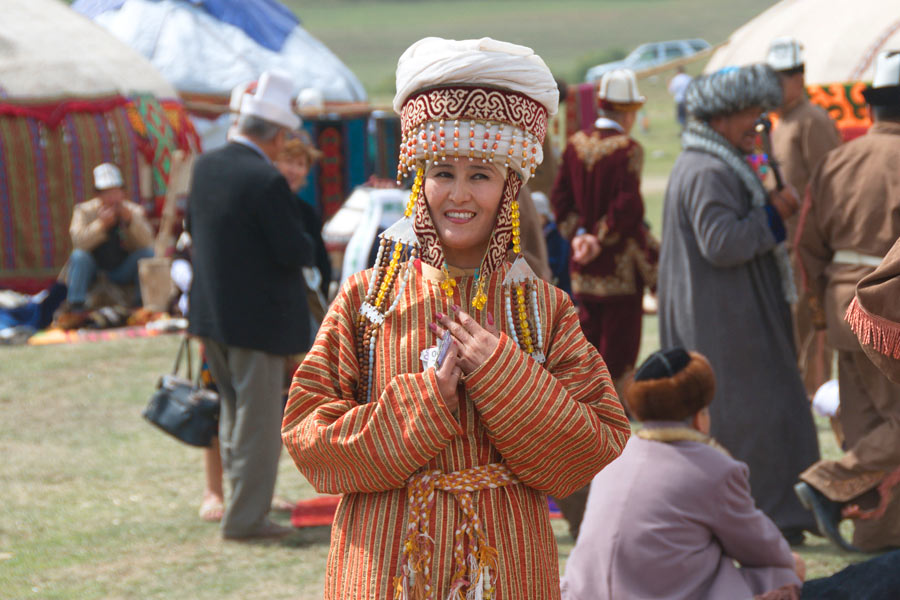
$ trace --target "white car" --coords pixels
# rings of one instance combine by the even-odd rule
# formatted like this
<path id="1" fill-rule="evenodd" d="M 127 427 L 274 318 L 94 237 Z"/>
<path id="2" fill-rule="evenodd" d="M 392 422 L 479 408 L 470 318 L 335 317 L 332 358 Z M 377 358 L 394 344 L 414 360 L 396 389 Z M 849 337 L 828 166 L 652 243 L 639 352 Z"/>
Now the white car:
<path id="1" fill-rule="evenodd" d="M 709 43 L 701 39 L 691 39 L 687 40 L 677 40 L 642 44 L 626 56 L 624 60 L 606 63 L 592 67 L 586 72 L 585 82 L 596 82 L 605 72 L 619 68 L 626 68 L 636 72 L 681 58 L 693 55 L 710 47 Z"/>

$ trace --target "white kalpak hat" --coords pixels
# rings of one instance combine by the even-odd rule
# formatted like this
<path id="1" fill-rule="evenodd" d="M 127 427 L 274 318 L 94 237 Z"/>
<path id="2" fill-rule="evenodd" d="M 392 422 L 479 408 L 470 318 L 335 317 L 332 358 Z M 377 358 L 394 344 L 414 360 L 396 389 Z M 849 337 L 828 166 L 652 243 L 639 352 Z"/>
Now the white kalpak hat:
<path id="1" fill-rule="evenodd" d="M 790 37 L 780 37 L 772 41 L 770 45 L 766 61 L 771 68 L 776 71 L 787 71 L 797 69 L 804 66 L 803 46 L 796 40 Z"/>
<path id="2" fill-rule="evenodd" d="M 296 106 L 300 109 L 320 110 L 324 109 L 325 101 L 323 93 L 317 88 L 305 88 L 301 90 L 296 99 Z"/>
<path id="3" fill-rule="evenodd" d="M 232 90 L 229 103 L 229 111 L 236 114 L 239 114 L 243 101 L 245 95 L 255 93 L 257 86 L 257 81 L 249 81 L 247 82 L 236 85 Z"/>
<path id="4" fill-rule="evenodd" d="M 526 182 L 543 158 L 541 144 L 546 134 L 548 116 L 557 113 L 559 92 L 556 82 L 544 61 L 529 48 L 488 38 L 465 40 L 450 40 L 429 36 L 415 43 L 400 56 L 396 73 L 397 93 L 393 102 L 394 109 L 401 117 L 402 138 L 398 168 L 399 176 L 417 169 L 417 163 L 438 160 L 446 156 L 479 159 L 513 169 Z"/>
<path id="5" fill-rule="evenodd" d="M 875 72 L 872 86 L 862 92 L 867 102 L 873 105 L 900 105 L 900 50 L 889 50 L 879 53 L 875 65 Z"/>
<path id="6" fill-rule="evenodd" d="M 641 108 L 647 99 L 640 94 L 634 72 L 628 69 L 614 69 L 603 74 L 599 84 L 598 95 L 598 105 L 600 109 L 614 111 L 635 111 Z"/>
<path id="7" fill-rule="evenodd" d="M 117 166 L 111 163 L 103 163 L 93 168 L 94 187 L 99 191 L 124 187 L 124 182 L 121 172 Z"/>
<path id="8" fill-rule="evenodd" d="M 297 129 L 301 124 L 301 120 L 293 111 L 293 84 L 288 75 L 282 72 L 273 70 L 264 72 L 259 79 L 255 93 L 251 95 L 245 95 L 240 106 L 240 116 L 253 116 L 272 123 L 291 129 Z"/>

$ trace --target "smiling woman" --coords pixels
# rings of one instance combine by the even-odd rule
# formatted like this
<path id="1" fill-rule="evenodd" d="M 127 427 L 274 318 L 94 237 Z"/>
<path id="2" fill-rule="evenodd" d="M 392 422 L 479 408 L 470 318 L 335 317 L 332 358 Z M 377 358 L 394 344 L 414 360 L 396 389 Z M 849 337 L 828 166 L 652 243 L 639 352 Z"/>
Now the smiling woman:
<path id="1" fill-rule="evenodd" d="M 403 134 L 399 164 L 400 176 L 415 177 L 404 218 L 384 232 L 375 268 L 350 277 L 326 317 L 316 343 L 295 375 L 285 416 L 282 438 L 300 470 L 319 491 L 344 494 L 333 526 L 324 597 L 330 599 L 385 598 L 420 599 L 431 598 L 556 599 L 560 595 L 556 541 L 548 519 L 547 494 L 563 497 L 584 486 L 594 474 L 618 455 L 630 431 L 601 357 L 583 336 L 568 295 L 535 277 L 521 256 L 519 190 L 541 161 L 547 118 L 557 110 L 558 87 L 546 66 L 530 49 L 489 39 L 459 41 L 427 38 L 411 46 L 398 61 L 395 109 L 401 114 Z M 511 265 L 507 258 L 510 246 L 519 255 Z"/>
<path id="2" fill-rule="evenodd" d="M 446 260 L 449 265 L 461 268 L 475 268 L 479 266 L 488 246 L 496 218 L 507 173 L 491 163 L 467 160 L 462 162 L 456 161 L 435 163 L 426 173 L 425 184 L 425 196 L 431 218 L 440 237 Z"/>

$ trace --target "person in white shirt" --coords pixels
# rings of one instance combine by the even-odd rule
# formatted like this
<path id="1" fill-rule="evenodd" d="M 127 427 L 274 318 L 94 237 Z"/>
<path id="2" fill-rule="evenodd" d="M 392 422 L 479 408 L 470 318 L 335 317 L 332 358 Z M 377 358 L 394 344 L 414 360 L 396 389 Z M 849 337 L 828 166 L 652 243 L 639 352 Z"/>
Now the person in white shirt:
<path id="1" fill-rule="evenodd" d="M 685 93 L 689 84 L 692 80 L 692 77 L 686 73 L 683 66 L 679 66 L 676 73 L 669 82 L 667 88 L 669 92 L 673 97 L 676 103 L 676 118 L 681 127 L 685 128 L 687 114 L 685 107 Z"/>

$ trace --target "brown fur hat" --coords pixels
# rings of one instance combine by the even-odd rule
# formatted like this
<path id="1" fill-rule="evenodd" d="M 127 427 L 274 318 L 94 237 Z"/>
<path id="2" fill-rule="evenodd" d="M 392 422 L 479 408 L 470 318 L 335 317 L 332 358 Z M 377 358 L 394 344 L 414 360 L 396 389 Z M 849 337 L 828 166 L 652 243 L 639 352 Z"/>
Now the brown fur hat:
<path id="1" fill-rule="evenodd" d="M 715 390 L 715 378 L 709 362 L 703 355 L 678 348 L 670 350 L 656 352 L 646 359 L 636 372 L 633 380 L 626 385 L 623 395 L 632 415 L 640 421 L 658 420 L 681 421 L 691 417 L 711 403 Z"/>

